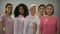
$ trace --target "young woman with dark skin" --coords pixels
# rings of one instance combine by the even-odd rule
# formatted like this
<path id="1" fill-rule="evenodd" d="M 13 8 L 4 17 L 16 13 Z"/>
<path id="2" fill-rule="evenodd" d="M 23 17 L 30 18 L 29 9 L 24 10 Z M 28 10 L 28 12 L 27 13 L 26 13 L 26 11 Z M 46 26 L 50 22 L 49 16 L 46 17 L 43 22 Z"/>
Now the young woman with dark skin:
<path id="1" fill-rule="evenodd" d="M 15 15 L 14 22 L 14 34 L 23 34 L 24 32 L 23 33 L 24 28 L 24 24 L 25 18 L 29 15 L 28 8 L 25 4 L 21 3 L 22 4 L 17 5 L 14 11 L 14 17 Z"/>

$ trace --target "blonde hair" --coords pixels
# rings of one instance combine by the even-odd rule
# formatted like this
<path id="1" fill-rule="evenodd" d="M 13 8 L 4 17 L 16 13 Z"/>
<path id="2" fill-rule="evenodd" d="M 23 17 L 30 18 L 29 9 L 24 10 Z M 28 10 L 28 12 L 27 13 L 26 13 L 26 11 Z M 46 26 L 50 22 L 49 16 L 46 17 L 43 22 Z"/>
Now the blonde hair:
<path id="1" fill-rule="evenodd" d="M 36 4 L 32 4 L 30 7 L 30 9 L 35 6 L 37 10 L 37 5 Z"/>
<path id="2" fill-rule="evenodd" d="M 14 6 L 10 3 L 8 3 L 5 5 L 4 14 L 8 13 L 7 12 L 7 6 L 9 5 Z"/>

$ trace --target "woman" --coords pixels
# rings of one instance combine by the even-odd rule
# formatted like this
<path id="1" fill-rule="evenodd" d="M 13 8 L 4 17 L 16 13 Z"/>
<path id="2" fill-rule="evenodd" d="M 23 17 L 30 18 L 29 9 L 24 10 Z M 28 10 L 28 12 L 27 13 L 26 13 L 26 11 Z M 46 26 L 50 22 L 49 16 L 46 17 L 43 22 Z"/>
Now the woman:
<path id="1" fill-rule="evenodd" d="M 39 4 L 38 10 L 40 14 L 39 18 L 41 19 L 42 16 L 44 16 L 45 10 L 45 6 L 46 5 L 42 4 L 40 6 Z"/>
<path id="2" fill-rule="evenodd" d="M 42 16 L 44 16 L 45 10 L 45 6 L 46 5 L 42 4 L 38 6 L 38 10 L 40 14 L 39 18 L 41 19 Z M 39 31 L 39 24 L 40 26 L 39 22 L 38 24 L 37 28 L 38 26 L 37 34 L 41 33 Z"/>
<path id="3" fill-rule="evenodd" d="M 38 24 L 39 19 L 36 14 L 37 10 L 37 7 L 34 3 L 32 6 L 31 4 L 30 11 L 30 15 L 26 17 L 25 21 L 24 22 L 24 34 L 36 34 L 37 26 L 37 22 Z"/>
<path id="4" fill-rule="evenodd" d="M 43 34 L 57 34 L 58 32 L 58 21 L 56 17 L 52 15 L 54 14 L 54 8 L 52 4 L 48 4 L 46 7 L 46 13 L 45 11 L 46 16 L 44 16 L 41 18 L 40 25 L 40 32 Z"/>
<path id="5" fill-rule="evenodd" d="M 12 13 L 13 5 L 11 3 L 7 3 L 5 7 L 5 10 L 4 15 L 1 16 L 2 20 L 1 20 L 3 24 L 3 28 L 4 34 L 13 34 L 13 24 L 14 22 L 12 16 L 11 17 Z"/>
<path id="6" fill-rule="evenodd" d="M 24 24 L 25 17 L 27 17 L 29 13 L 28 14 L 28 9 L 26 5 L 22 3 L 17 6 L 16 7 L 14 11 L 14 17 L 15 15 L 14 24 L 14 34 L 23 34 Z"/>

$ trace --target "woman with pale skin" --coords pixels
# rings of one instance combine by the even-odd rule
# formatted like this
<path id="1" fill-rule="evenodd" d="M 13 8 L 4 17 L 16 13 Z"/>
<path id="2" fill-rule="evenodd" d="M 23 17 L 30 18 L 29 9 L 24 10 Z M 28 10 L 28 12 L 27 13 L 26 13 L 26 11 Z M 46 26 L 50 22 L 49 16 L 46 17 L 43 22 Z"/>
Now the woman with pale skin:
<path id="1" fill-rule="evenodd" d="M 39 18 L 41 19 L 42 16 L 44 16 L 45 10 L 45 6 L 46 5 L 42 4 L 40 6 L 39 4 L 38 10 L 40 14 Z"/>
<path id="2" fill-rule="evenodd" d="M 12 13 L 13 5 L 11 3 L 7 3 L 5 7 L 4 15 L 1 16 L 1 20 L 0 20 L 3 24 L 3 32 L 4 30 L 3 34 L 13 34 L 13 25 L 14 23 L 12 15 L 11 17 Z"/>
<path id="3" fill-rule="evenodd" d="M 58 20 L 54 15 L 53 17 L 54 12 L 54 8 L 52 4 L 48 4 L 46 7 L 46 13 L 45 11 L 46 16 L 44 16 L 41 18 L 40 25 L 40 30 L 41 34 L 57 34 L 59 29 L 58 24 Z"/>
<path id="4" fill-rule="evenodd" d="M 38 18 L 36 14 L 37 10 L 37 7 L 34 3 L 32 6 L 31 4 L 30 11 L 30 15 L 26 17 L 24 24 L 24 34 L 36 34 L 37 28 Z"/>
<path id="5" fill-rule="evenodd" d="M 39 18 L 41 19 L 42 16 L 44 16 L 45 10 L 45 6 L 46 5 L 42 4 L 38 6 L 38 10 L 40 14 Z M 40 24 L 38 22 L 38 34 L 42 32 L 39 32 L 39 26 Z"/>

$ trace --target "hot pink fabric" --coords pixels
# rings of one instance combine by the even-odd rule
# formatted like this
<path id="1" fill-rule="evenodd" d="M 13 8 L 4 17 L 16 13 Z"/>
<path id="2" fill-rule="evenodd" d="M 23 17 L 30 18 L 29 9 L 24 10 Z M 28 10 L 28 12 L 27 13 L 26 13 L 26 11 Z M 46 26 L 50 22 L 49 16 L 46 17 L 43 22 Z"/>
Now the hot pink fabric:
<path id="1" fill-rule="evenodd" d="M 41 18 L 39 29 L 41 29 L 39 31 L 43 33 L 41 34 L 56 34 L 58 31 L 58 21 L 56 17 L 46 18 L 48 17 L 44 16 Z"/>

